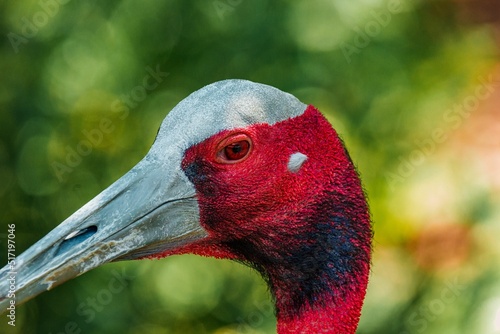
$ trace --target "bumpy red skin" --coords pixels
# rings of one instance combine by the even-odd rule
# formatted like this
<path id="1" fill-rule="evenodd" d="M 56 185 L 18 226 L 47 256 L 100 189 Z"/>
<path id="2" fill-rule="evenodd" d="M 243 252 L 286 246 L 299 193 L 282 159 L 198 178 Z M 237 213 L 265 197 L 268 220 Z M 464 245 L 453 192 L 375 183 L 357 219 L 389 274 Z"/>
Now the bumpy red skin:
<path id="1" fill-rule="evenodd" d="M 371 224 L 365 197 L 356 171 L 336 132 L 318 110 L 310 105 L 302 115 L 273 125 L 257 124 L 246 128 L 224 131 L 192 147 L 185 152 L 182 168 L 196 187 L 202 226 L 209 232 L 209 238 L 175 251 L 156 256 L 160 257 L 176 253 L 193 253 L 221 258 L 237 259 L 248 263 L 260 271 L 268 282 L 275 298 L 278 321 L 277 333 L 355 333 L 359 319 L 368 281 L 371 247 Z M 222 141 L 237 133 L 244 133 L 252 139 L 252 148 L 246 160 L 233 164 L 224 164 L 216 159 Z M 307 155 L 307 159 L 297 173 L 290 172 L 287 167 L 290 156 L 297 151 Z"/>

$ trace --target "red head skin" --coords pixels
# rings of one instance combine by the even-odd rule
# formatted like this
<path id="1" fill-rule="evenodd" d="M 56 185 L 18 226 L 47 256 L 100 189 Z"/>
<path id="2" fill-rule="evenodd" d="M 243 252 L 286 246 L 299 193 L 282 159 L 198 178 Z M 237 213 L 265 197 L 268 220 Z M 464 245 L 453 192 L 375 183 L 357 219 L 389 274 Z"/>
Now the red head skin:
<path id="1" fill-rule="evenodd" d="M 355 333 L 358 323 L 368 280 L 372 236 L 370 218 L 361 183 L 351 160 L 336 132 L 325 118 L 312 105 L 301 115 L 272 125 L 256 124 L 245 128 L 223 131 L 190 148 L 185 152 L 182 168 L 197 190 L 201 225 L 210 233 L 206 239 L 176 251 L 154 256 L 160 257 L 176 253 L 192 253 L 242 261 L 257 269 L 267 281 L 276 302 L 277 333 Z M 246 138 L 251 142 L 249 152 L 243 159 L 230 163 L 220 156 L 227 143 Z M 298 151 L 308 157 L 298 171 L 292 172 L 287 167 L 290 156 Z"/>

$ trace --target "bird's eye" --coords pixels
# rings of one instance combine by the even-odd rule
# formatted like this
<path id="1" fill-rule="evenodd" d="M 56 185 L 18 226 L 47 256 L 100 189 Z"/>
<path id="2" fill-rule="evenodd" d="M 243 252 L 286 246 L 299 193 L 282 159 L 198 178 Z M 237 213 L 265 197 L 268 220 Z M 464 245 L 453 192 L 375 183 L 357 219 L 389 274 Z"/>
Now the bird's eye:
<path id="1" fill-rule="evenodd" d="M 224 148 L 224 152 L 225 156 L 227 159 L 232 161 L 239 160 L 246 156 L 247 153 L 249 152 L 250 144 L 248 141 L 244 140 L 236 142 L 235 142 L 228 145 Z"/>
<path id="2" fill-rule="evenodd" d="M 245 134 L 238 134 L 225 139 L 219 145 L 220 149 L 218 150 L 217 157 L 217 161 L 223 163 L 234 163 L 239 162 L 245 159 L 248 155 L 252 147 L 251 141 L 249 137 Z"/>

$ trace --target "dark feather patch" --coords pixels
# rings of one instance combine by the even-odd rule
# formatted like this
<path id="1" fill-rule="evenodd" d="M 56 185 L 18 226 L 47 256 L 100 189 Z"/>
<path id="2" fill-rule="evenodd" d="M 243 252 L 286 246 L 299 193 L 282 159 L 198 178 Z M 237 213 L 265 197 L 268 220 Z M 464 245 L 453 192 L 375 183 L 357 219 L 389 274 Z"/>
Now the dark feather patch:
<path id="1" fill-rule="evenodd" d="M 270 236 L 265 233 L 255 232 L 251 235 L 244 238 L 225 242 L 225 246 L 233 252 L 247 264 L 258 270 L 274 292 L 276 282 L 286 287 L 289 309 L 285 311 L 295 315 L 299 314 L 305 304 L 312 305 L 323 301 L 325 296 L 330 296 L 334 300 L 345 297 L 346 289 L 353 280 L 355 276 L 365 271 L 364 264 L 369 263 L 370 249 L 364 246 L 368 244 L 371 233 L 368 226 L 362 222 L 355 221 L 342 214 L 344 208 L 334 207 L 335 194 L 331 194 L 328 199 L 316 205 L 316 209 L 310 210 L 316 214 L 305 218 L 309 223 L 303 231 L 294 231 L 293 235 L 287 234 L 278 234 Z M 344 201 L 342 205 L 348 206 L 351 211 L 357 207 L 354 203 Z"/>

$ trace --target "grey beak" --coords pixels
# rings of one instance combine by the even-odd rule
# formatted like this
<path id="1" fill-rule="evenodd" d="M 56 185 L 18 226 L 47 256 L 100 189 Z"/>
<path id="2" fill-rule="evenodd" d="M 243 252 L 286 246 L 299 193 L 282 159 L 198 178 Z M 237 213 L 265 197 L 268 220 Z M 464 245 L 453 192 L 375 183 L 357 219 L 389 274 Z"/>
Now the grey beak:
<path id="1" fill-rule="evenodd" d="M 0 313 L 5 312 L 14 293 L 16 304 L 19 304 L 68 280 L 110 261 L 139 258 L 175 249 L 205 237 L 206 233 L 199 223 L 198 207 L 194 188 L 184 176 L 179 166 L 146 156 L 139 164 L 113 184 L 77 211 L 39 241 L 15 259 L 15 263 L 11 263 L 0 270 Z"/>

